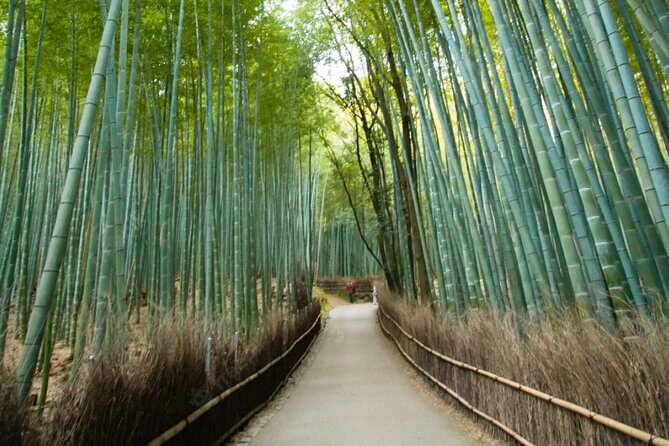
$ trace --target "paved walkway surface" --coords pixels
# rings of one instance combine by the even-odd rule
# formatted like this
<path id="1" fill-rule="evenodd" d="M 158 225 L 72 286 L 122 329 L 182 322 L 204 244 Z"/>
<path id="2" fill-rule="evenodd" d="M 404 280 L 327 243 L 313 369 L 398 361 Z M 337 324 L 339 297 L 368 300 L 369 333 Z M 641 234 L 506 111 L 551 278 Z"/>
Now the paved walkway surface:
<path id="1" fill-rule="evenodd" d="M 376 308 L 369 303 L 334 307 L 325 328 L 303 364 L 296 372 L 283 392 L 239 434 L 232 440 L 232 444 L 261 446 L 302 445 L 464 445 L 492 444 L 477 427 L 434 397 L 409 368 L 392 343 L 382 333 L 376 318 Z"/>

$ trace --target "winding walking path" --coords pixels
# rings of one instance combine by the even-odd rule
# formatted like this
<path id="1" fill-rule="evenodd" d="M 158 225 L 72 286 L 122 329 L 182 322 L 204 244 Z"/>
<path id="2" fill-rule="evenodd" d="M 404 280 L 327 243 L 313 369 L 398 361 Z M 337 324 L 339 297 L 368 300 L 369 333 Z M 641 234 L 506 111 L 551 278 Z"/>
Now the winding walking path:
<path id="1" fill-rule="evenodd" d="M 233 444 L 258 446 L 305 445 L 459 445 L 491 444 L 483 434 L 424 389 L 414 372 L 410 370 L 390 341 L 384 337 L 377 323 L 376 308 L 370 304 L 357 304 L 337 307 L 332 310 L 326 327 L 306 360 L 285 390 L 239 434 L 233 440 Z"/>

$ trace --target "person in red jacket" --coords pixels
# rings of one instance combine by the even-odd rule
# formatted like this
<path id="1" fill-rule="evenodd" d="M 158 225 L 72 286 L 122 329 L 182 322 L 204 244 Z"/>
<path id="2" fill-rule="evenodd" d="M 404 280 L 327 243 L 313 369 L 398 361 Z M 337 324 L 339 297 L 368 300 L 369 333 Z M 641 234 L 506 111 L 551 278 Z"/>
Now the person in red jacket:
<path id="1" fill-rule="evenodd" d="M 347 291 L 349 296 L 349 300 L 351 304 L 353 303 L 355 295 L 355 286 L 353 282 L 349 281 L 347 284 Z"/>

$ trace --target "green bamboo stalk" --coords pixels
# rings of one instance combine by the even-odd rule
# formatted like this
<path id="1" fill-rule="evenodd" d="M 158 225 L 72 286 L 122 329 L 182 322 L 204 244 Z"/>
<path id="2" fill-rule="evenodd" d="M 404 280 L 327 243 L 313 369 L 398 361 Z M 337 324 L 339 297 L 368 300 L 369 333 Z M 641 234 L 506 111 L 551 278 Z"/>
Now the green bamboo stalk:
<path id="1" fill-rule="evenodd" d="M 6 35 L 6 44 L 1 93 L 0 94 L 0 166 L 3 166 L 3 157 L 5 153 L 5 142 L 8 124 L 7 118 L 13 89 L 15 73 L 23 28 L 25 8 L 25 0 L 9 0 Z"/>
<path id="2" fill-rule="evenodd" d="M 112 0 L 102 36 L 100 47 L 81 120 L 56 217 L 54 230 L 46 256 L 46 264 L 39 282 L 36 299 L 32 312 L 24 345 L 22 349 L 17 371 L 17 392 L 21 402 L 27 397 L 35 368 L 39 349 L 44 333 L 46 319 L 50 308 L 58 274 L 65 254 L 65 245 L 74 207 L 73 201 L 76 197 L 84 161 L 104 77 L 121 4 L 120 0 Z"/>
<path id="3" fill-rule="evenodd" d="M 178 94 L 179 74 L 184 15 L 184 0 L 180 0 L 180 5 L 176 41 L 176 45 L 173 62 L 172 83 L 170 93 L 170 100 L 169 119 L 167 139 L 167 149 L 165 161 L 165 176 L 164 180 L 165 190 L 161 197 L 160 220 L 160 275 L 161 311 L 166 312 L 171 311 L 174 301 L 174 280 L 172 264 L 172 252 L 173 234 L 172 229 L 173 221 L 174 183 L 174 165 Z"/>

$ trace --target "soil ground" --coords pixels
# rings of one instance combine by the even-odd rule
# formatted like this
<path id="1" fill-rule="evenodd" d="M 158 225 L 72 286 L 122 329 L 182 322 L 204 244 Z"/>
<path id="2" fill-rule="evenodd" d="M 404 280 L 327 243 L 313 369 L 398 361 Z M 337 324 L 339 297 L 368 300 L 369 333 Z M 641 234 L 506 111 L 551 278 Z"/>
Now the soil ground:
<path id="1" fill-rule="evenodd" d="M 257 416 L 230 443 L 237 445 L 290 445 L 301 444 L 338 445 L 416 445 L 420 444 L 465 445 L 492 445 L 499 444 L 488 437 L 481 427 L 443 402 L 405 362 L 391 342 L 382 333 L 376 318 L 376 307 L 370 304 L 348 304 L 338 297 L 330 296 L 333 307 L 324 330 L 301 367 L 297 370 L 284 390 Z"/>
<path id="2" fill-rule="evenodd" d="M 349 302 L 345 299 L 339 296 L 330 294 L 327 294 L 327 299 L 331 309 L 344 305 L 349 305 Z"/>
<path id="3" fill-rule="evenodd" d="M 45 416 L 48 416 L 50 407 L 62 394 L 70 378 L 73 353 L 67 341 L 59 338 L 55 343 L 50 363 L 48 389 L 45 405 Z M 139 319 L 136 311 L 133 311 L 128 320 L 130 350 L 131 354 L 146 349 L 145 331 L 148 314 L 148 307 L 141 305 Z M 16 336 L 14 331 L 11 327 L 8 334 L 3 365 L 8 372 L 10 376 L 14 376 L 19 359 L 23 341 Z M 39 394 L 42 381 L 42 376 L 41 364 L 38 364 L 30 394 L 29 401 L 36 403 Z M 15 319 L 12 311 L 9 316 L 10 324 Z M 89 330 L 88 339 L 92 336 L 92 330 Z M 83 356 L 86 362 L 87 356 Z"/>

